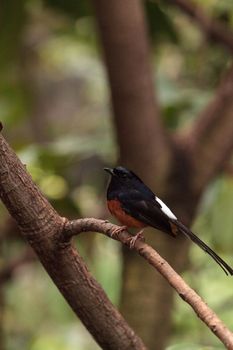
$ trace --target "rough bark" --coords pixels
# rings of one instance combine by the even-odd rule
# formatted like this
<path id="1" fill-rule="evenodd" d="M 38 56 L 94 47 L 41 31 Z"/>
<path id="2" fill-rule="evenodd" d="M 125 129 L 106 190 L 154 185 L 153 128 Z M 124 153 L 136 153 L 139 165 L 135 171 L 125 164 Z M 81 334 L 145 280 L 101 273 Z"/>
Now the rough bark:
<path id="1" fill-rule="evenodd" d="M 52 279 L 71 307 L 84 324 L 100 346 L 104 349 L 146 349 L 142 342 L 131 329 L 108 299 L 101 287 L 91 275 L 79 254 L 72 244 L 58 241 L 63 228 L 65 220 L 61 218 L 40 192 L 26 171 L 25 167 L 10 148 L 2 136 L 0 134 L 0 197 L 7 208 L 18 224 L 24 237 L 30 244 L 38 256 L 41 262 Z"/>

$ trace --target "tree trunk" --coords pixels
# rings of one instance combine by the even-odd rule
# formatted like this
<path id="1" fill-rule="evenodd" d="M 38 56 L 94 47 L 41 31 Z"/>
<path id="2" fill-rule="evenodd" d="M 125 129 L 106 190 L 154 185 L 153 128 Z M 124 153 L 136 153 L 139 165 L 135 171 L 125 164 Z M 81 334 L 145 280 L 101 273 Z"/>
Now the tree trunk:
<path id="1" fill-rule="evenodd" d="M 145 21 L 141 1 L 130 2 L 118 1 L 94 1 L 100 33 L 101 35 L 110 82 L 117 138 L 120 150 L 121 163 L 133 168 L 154 189 L 159 188 L 160 193 L 165 193 L 164 185 L 168 176 L 171 163 L 171 153 L 167 136 L 159 117 L 159 110 L 153 88 L 152 71 L 150 66 L 149 51 Z M 163 349 L 169 335 L 171 306 L 172 306 L 172 292 L 159 275 L 155 276 L 151 268 L 142 263 L 134 253 L 124 250 L 124 267 L 121 311 L 137 333 L 142 336 L 147 346 L 151 349 Z M 156 246 L 165 257 L 175 265 L 174 260 L 180 260 L 180 254 L 173 254 L 176 250 L 171 243 L 171 239 L 162 235 L 158 236 L 155 231 L 151 231 L 146 235 L 148 243 Z M 154 338 L 155 329 L 159 330 Z M 138 317 L 143 311 L 143 317 Z M 187 250 L 184 246 L 179 249 Z"/>
<path id="2" fill-rule="evenodd" d="M 207 162 L 204 145 L 200 142 L 195 132 L 198 127 L 194 127 L 190 138 L 179 137 L 171 139 L 162 124 L 157 101 L 154 92 L 146 26 L 143 13 L 142 2 L 138 0 L 127 2 L 122 0 L 116 1 L 93 0 L 109 78 L 114 116 L 114 123 L 119 147 L 120 163 L 127 166 L 137 172 L 150 187 L 172 208 L 183 223 L 189 226 L 195 214 L 199 199 L 207 184 L 221 169 L 225 160 L 229 158 L 233 143 L 233 132 L 230 121 L 232 106 L 230 95 L 233 91 L 233 85 L 226 79 L 216 94 L 216 98 L 206 109 L 197 124 L 202 124 L 202 120 L 214 121 L 213 128 L 206 127 L 204 132 L 214 151 L 211 158 L 211 174 L 205 174 L 206 163 L 201 164 L 198 160 L 200 156 Z M 121 309 L 124 316 L 142 338 L 149 349 L 164 349 L 170 335 L 171 323 L 171 312 L 173 304 L 173 294 L 170 288 L 159 275 L 155 276 L 151 268 L 145 264 L 132 252 L 125 249 L 123 254 L 124 262 L 122 298 Z M 187 264 L 189 242 L 180 236 L 175 240 L 157 232 L 153 229 L 149 229 L 146 233 L 146 239 L 149 244 L 156 247 L 163 257 L 169 261 L 176 271 L 181 272 Z M 224 138 L 223 130 L 227 130 L 229 137 L 219 147 L 219 140 Z M 219 111 L 224 108 L 224 115 L 219 113 L 216 117 L 215 110 Z M 221 124 L 221 136 L 217 131 Z M 196 183 L 198 178 L 205 179 Z M 189 140 L 193 144 L 189 148 Z"/>

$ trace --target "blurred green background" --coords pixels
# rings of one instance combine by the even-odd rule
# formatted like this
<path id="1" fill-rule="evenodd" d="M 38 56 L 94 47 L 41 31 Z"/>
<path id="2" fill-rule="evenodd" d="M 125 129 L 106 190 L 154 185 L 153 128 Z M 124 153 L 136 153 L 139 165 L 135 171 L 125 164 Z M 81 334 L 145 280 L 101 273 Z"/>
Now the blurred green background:
<path id="1" fill-rule="evenodd" d="M 38 0 L 2 0 L 0 7 L 0 118 L 4 126 L 3 134 L 16 151 L 43 192 L 61 215 L 73 218 L 89 216 L 109 218 L 105 205 L 106 177 L 102 170 L 104 166 L 114 164 L 117 158 L 117 149 L 111 118 L 108 87 L 105 69 L 101 58 L 96 29 L 90 4 L 86 1 Z M 149 26 L 153 61 L 156 68 L 156 82 L 164 119 L 168 127 L 172 129 L 190 124 L 213 95 L 220 73 L 229 60 L 229 54 L 221 47 L 213 44 L 207 45 L 200 32 L 185 15 L 170 7 L 158 7 L 154 2 L 144 2 Z M 39 263 L 33 260 L 18 265 L 10 276 L 1 283 L 0 350 L 28 349 L 33 350 L 70 350 L 74 349 L 93 350 L 98 347 L 67 305 Z M 206 239 L 217 252 L 232 265 L 233 199 L 233 175 L 227 172 L 211 184 L 201 203 L 198 216 L 193 229 Z M 196 247 L 192 247 L 189 268 L 183 276 L 220 316 L 232 330 L 233 327 L 233 293 L 231 279 L 226 277 L 206 255 Z M 114 303 L 118 304 L 121 285 L 121 254 L 120 245 L 114 241 L 101 236 L 87 233 L 76 239 L 77 246 L 91 270 Z M 218 341 L 193 313 L 189 307 L 177 297 L 173 312 L 174 324 L 168 349 L 222 349 Z M 26 246 L 18 234 L 16 226 L 9 217 L 5 209 L 1 206 L 0 234 L 1 244 L 0 268 L 4 269 L 14 259 L 24 253 Z M 228 0 L 206 0 L 202 5 L 209 15 L 224 21 L 228 26 L 233 27 L 233 2 Z"/>

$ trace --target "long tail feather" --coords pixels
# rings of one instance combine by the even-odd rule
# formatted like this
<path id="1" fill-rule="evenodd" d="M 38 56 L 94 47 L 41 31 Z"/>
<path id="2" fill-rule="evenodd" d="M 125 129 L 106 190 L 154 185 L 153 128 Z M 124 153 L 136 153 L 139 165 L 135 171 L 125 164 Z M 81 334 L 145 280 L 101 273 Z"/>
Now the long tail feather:
<path id="1" fill-rule="evenodd" d="M 215 261 L 223 270 L 226 274 L 227 276 L 229 272 L 230 275 L 233 275 L 233 269 L 221 258 L 209 247 L 199 238 L 191 231 L 184 225 L 178 221 L 174 221 L 174 224 L 178 227 L 179 231 L 189 238 L 190 239 L 196 244 L 204 251 L 212 257 Z"/>

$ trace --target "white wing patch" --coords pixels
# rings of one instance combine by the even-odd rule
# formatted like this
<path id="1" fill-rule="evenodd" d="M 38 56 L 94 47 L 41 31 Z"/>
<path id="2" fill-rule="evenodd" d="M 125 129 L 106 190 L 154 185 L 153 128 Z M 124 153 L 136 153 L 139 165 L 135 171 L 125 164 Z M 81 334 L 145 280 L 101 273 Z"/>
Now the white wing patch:
<path id="1" fill-rule="evenodd" d="M 172 212 L 166 205 L 162 200 L 155 196 L 155 200 L 161 205 L 161 209 L 165 215 L 166 214 L 169 218 L 176 220 L 177 220 L 177 218 Z"/>

